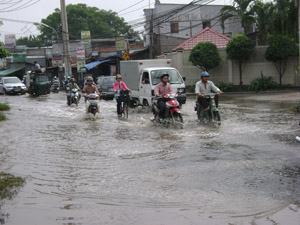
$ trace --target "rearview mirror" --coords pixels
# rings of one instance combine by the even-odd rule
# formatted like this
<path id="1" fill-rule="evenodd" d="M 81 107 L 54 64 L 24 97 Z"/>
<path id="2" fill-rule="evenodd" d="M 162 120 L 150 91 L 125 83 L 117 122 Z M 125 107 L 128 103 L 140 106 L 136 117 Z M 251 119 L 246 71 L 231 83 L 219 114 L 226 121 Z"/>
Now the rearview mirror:
<path id="1" fill-rule="evenodd" d="M 186 81 L 186 77 L 183 77 L 183 81 Z"/>

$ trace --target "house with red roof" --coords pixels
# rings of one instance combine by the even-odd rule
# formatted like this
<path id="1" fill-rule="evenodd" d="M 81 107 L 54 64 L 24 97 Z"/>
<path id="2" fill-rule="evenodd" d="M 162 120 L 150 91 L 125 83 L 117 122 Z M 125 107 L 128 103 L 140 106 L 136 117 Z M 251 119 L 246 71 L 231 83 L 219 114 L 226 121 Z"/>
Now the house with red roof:
<path id="1" fill-rule="evenodd" d="M 172 50 L 192 50 L 198 43 L 209 42 L 210 42 L 216 45 L 218 49 L 219 48 L 225 48 L 227 44 L 230 40 L 230 38 L 216 31 L 209 27 L 206 27 L 206 28 L 194 36 L 184 41 Z"/>

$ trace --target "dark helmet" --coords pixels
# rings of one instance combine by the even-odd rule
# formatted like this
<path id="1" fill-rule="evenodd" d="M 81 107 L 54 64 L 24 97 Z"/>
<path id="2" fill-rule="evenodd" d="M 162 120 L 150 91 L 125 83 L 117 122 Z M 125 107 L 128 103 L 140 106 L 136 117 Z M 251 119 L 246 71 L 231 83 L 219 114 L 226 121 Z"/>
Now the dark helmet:
<path id="1" fill-rule="evenodd" d="M 162 74 L 160 77 L 161 81 L 164 77 L 168 77 L 169 79 L 169 74 L 165 73 L 166 74 Z"/>

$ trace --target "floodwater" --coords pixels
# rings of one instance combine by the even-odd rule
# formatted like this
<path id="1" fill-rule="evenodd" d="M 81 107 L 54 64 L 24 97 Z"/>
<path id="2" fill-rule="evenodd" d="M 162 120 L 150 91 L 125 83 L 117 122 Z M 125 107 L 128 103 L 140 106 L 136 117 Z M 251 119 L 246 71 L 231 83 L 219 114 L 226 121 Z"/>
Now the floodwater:
<path id="1" fill-rule="evenodd" d="M 300 134 L 297 117 L 293 112 L 289 111 L 289 106 L 266 102 L 244 101 L 237 98 L 229 98 L 221 102 L 222 125 L 218 127 L 201 126 L 197 123 L 192 100 L 188 101 L 183 110 L 185 123 L 184 129 L 168 129 L 153 125 L 150 121 L 151 113 L 130 111 L 128 121 L 118 120 L 116 114 L 116 105 L 114 101 L 100 101 L 100 117 L 95 120 L 86 119 L 84 102 L 77 107 L 67 107 L 64 94 L 60 93 L 38 98 L 31 98 L 27 96 L 0 96 L 0 102 L 7 102 L 13 107 L 7 114 L 8 120 L 0 124 L 0 170 L 26 178 L 26 184 L 14 199 L 6 202 L 0 212 L 6 215 L 4 223 L 8 225 L 32 225 L 36 224 L 51 225 L 103 225 L 163 225 L 256 224 L 256 220 L 287 208 L 290 204 L 299 205 L 300 199 L 300 145 L 295 140 L 295 136 Z M 295 223 L 288 218 L 285 224 Z"/>

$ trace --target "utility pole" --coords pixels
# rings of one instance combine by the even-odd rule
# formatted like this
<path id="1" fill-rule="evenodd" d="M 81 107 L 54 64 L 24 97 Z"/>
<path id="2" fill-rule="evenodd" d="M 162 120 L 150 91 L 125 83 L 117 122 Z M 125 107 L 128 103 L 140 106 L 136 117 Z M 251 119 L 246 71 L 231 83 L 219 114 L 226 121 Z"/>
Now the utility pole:
<path id="1" fill-rule="evenodd" d="M 296 1 L 298 8 L 298 36 L 299 40 L 298 45 L 299 49 L 298 47 L 299 50 L 298 61 L 298 76 L 300 76 L 300 4 L 299 0 L 298 1 L 296 0 Z"/>
<path id="2" fill-rule="evenodd" d="M 151 10 L 150 23 L 150 32 L 149 30 L 150 37 L 150 41 L 149 54 L 149 58 L 152 59 L 153 59 L 153 9 L 148 8 L 150 9 L 148 10 Z"/>
<path id="3" fill-rule="evenodd" d="M 69 45 L 69 37 L 68 28 L 67 15 L 65 3 L 65 0 L 60 0 L 61 8 L 61 18 L 62 28 L 63 50 L 63 54 L 65 74 L 65 79 L 69 76 L 73 75 L 72 74 L 71 66 L 70 64 Z"/>

